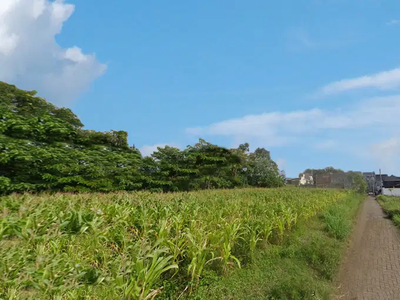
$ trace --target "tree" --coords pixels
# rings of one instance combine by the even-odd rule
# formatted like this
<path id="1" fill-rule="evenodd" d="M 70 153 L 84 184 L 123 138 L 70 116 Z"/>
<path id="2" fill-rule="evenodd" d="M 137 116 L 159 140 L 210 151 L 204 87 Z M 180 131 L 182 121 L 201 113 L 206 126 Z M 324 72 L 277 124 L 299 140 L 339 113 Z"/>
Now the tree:
<path id="1" fill-rule="evenodd" d="M 366 193 L 367 189 L 367 183 L 365 180 L 363 175 L 359 173 L 353 172 L 352 173 L 351 171 L 347 173 L 352 183 L 352 185 L 353 189 L 359 193 Z"/>
<path id="2" fill-rule="evenodd" d="M 248 185 L 260 187 L 274 187 L 282 185 L 283 179 L 275 162 L 271 160 L 269 151 L 259 147 L 252 154 L 248 143 L 244 143 L 236 149 L 227 149 L 200 139 L 198 143 L 183 150 L 168 146 L 160 148 L 149 157 L 143 157 L 137 148 L 128 144 L 128 134 L 124 131 L 115 131 L 101 132 L 83 129 L 83 124 L 70 109 L 57 107 L 36 95 L 35 91 L 24 91 L 0 81 L 0 193 L 31 191 L 35 192 L 46 191 L 99 191 L 106 192 L 120 190 L 137 190 L 144 189 L 154 191 L 185 191 L 201 189 L 242 187 Z"/>
<path id="3" fill-rule="evenodd" d="M 246 173 L 248 179 L 248 183 L 253 186 L 264 187 L 273 187 L 282 186 L 284 182 L 283 178 L 280 176 L 279 171 L 278 165 L 272 160 L 270 156 L 270 152 L 263 148 L 257 148 L 254 152 L 249 155 L 248 169 Z"/>
<path id="4" fill-rule="evenodd" d="M 323 169 L 307 169 L 301 174 L 313 174 L 313 176 L 316 176 L 318 174 L 325 174 L 344 173 L 344 171 L 340 169 L 336 169 L 333 167 L 327 167 Z"/>
<path id="5" fill-rule="evenodd" d="M 196 169 L 193 169 L 185 152 L 173 147 L 166 146 L 164 147 L 158 147 L 158 150 L 154 152 L 151 156 L 144 159 L 147 163 L 148 166 L 152 164 L 151 172 L 147 173 L 153 181 L 149 185 L 152 189 L 156 188 L 160 188 L 164 191 L 186 191 L 190 189 L 190 182 L 198 172 Z"/>
<path id="6" fill-rule="evenodd" d="M 188 146 L 185 150 L 188 160 L 192 167 L 194 169 L 198 170 L 198 174 L 192 181 L 190 186 L 194 189 L 226 188 L 232 188 L 239 185 L 241 181 L 239 177 L 235 172 L 238 166 L 241 164 L 240 157 L 230 150 L 209 143 L 202 139 L 199 139 L 199 142 L 193 146 Z"/>
<path id="7" fill-rule="evenodd" d="M 0 176 L 6 178 L 1 180 L 2 191 L 42 191 L 46 190 L 83 191 L 98 191 L 133 190 L 141 187 L 142 179 L 138 171 L 141 160 L 140 153 L 135 149 L 129 149 L 127 141 L 127 133 L 123 131 L 97 132 L 82 129 L 83 125 L 77 116 L 73 114 L 71 110 L 64 108 L 58 108 L 41 98 L 34 96 L 36 92 L 29 92 L 20 90 L 13 86 L 0 82 Z"/>

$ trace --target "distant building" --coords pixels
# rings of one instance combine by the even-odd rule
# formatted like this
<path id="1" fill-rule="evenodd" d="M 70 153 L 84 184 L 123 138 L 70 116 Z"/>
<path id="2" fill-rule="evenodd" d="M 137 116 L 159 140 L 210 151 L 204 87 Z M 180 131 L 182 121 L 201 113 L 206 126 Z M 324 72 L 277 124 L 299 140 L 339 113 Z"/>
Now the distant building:
<path id="1" fill-rule="evenodd" d="M 385 188 L 400 188 L 400 177 L 395 176 L 393 175 L 389 176 L 386 174 L 376 174 L 375 177 L 375 193 L 377 194 L 381 193 L 382 189 Z"/>
<path id="2" fill-rule="evenodd" d="M 286 178 L 286 184 L 289 185 L 297 185 L 295 186 L 299 185 L 299 183 L 300 179 L 298 178 Z"/>
<path id="3" fill-rule="evenodd" d="M 351 189 L 353 185 L 353 181 L 352 180 L 349 176 L 349 173 L 346 173 L 342 172 L 340 173 L 335 173 L 331 174 L 331 187 L 336 188 L 347 189 Z"/>
<path id="4" fill-rule="evenodd" d="M 376 174 L 375 179 L 376 194 L 380 193 L 381 189 L 382 191 L 383 185 L 383 181 L 381 179 L 383 175 L 384 177 L 383 173 L 382 175 L 378 174 Z M 387 176 L 386 174 L 385 176 Z"/>
<path id="5" fill-rule="evenodd" d="M 395 176 L 393 175 L 389 176 L 385 175 L 382 175 L 382 184 L 384 188 L 400 188 L 400 177 Z"/>
<path id="6" fill-rule="evenodd" d="M 318 188 L 328 188 L 347 189 L 351 189 L 353 186 L 353 180 L 350 174 L 353 173 L 361 174 L 361 172 L 339 172 L 337 173 L 331 173 L 317 174 L 315 180 L 315 186 Z"/>
<path id="7" fill-rule="evenodd" d="M 312 175 L 308 174 L 300 174 L 299 186 L 300 185 L 304 186 L 309 185 L 314 185 L 314 180 Z"/>
<path id="8" fill-rule="evenodd" d="M 319 188 L 327 188 L 331 187 L 331 173 L 326 173 L 322 174 L 317 174 L 316 177 L 316 187 Z"/>

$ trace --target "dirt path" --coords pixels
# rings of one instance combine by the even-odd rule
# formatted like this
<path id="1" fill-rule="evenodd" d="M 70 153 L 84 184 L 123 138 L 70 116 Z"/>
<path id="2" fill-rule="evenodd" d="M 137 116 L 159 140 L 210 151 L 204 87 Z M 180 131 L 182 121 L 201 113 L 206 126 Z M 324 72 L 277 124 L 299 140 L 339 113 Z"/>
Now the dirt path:
<path id="1" fill-rule="evenodd" d="M 372 299 L 370 300 L 393 299 L 400 300 L 400 236 L 399 231 L 385 215 L 376 200 L 370 196 L 364 203 L 359 214 L 358 219 L 351 237 L 351 243 L 339 277 L 340 290 L 336 299 L 351 300 Z"/>

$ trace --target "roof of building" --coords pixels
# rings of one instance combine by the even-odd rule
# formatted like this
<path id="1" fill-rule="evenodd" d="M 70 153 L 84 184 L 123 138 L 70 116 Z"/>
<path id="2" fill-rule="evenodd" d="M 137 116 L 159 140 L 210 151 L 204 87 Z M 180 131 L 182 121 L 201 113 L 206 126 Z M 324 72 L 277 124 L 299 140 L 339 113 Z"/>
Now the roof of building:
<path id="1" fill-rule="evenodd" d="M 400 181 L 400 177 L 394 176 L 395 175 L 387 176 L 388 175 L 384 176 L 382 174 L 382 180 L 385 182 L 391 182 Z"/>

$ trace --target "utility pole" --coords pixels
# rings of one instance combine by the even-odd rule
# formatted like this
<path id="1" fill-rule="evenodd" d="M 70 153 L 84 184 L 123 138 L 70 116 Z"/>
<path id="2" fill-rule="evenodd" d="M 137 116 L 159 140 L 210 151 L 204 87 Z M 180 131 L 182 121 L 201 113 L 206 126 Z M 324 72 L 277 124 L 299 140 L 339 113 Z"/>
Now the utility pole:
<path id="1" fill-rule="evenodd" d="M 381 169 L 379 169 L 380 177 L 380 185 L 381 193 L 383 188 L 383 183 L 382 178 Z"/>
<path id="2" fill-rule="evenodd" d="M 374 176 L 372 181 L 373 189 L 373 193 L 375 197 L 376 192 L 375 194 L 376 183 L 376 179 L 375 172 L 373 172 L 373 176 Z"/>

